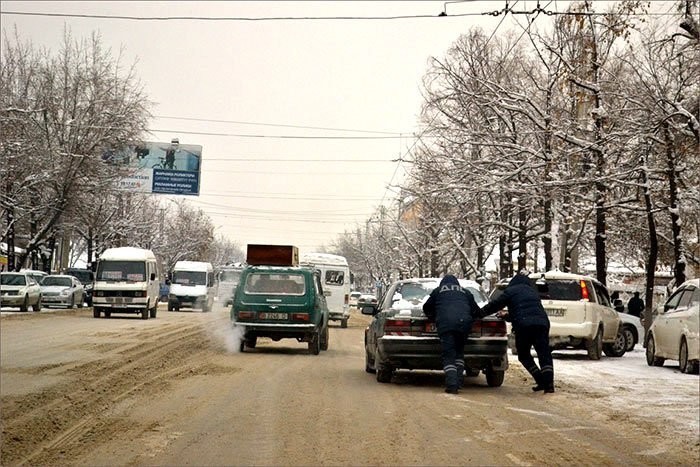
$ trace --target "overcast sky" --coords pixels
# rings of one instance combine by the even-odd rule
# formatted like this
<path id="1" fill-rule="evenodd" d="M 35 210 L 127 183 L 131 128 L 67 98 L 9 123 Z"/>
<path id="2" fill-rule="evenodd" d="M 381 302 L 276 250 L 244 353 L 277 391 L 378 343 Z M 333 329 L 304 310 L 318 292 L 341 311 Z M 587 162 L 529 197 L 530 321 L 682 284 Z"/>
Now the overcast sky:
<path id="1" fill-rule="evenodd" d="M 304 253 L 329 244 L 340 234 L 364 225 L 382 203 L 388 205 L 395 195 L 390 186 L 401 182 L 405 166 L 394 161 L 410 152 L 422 102 L 421 84 L 430 56 L 442 57 L 459 35 L 478 25 L 490 35 L 504 17 L 479 14 L 504 8 L 505 1 L 427 2 L 28 2 L 2 0 L 2 32 L 17 28 L 21 38 L 56 50 L 66 25 L 77 38 L 87 37 L 93 31 L 100 31 L 104 44 L 117 53 L 122 45 L 126 64 L 133 63 L 150 99 L 155 103 L 149 141 L 168 141 L 178 137 L 181 144 L 203 145 L 200 197 L 187 197 L 211 217 L 219 233 L 238 243 L 273 243 L 298 245 Z M 7 12 L 30 12 L 141 17 L 168 17 L 249 18 L 234 20 L 179 19 L 155 21 L 69 17 L 21 16 Z M 521 34 L 526 17 L 509 15 L 498 28 L 498 33 L 511 30 Z M 383 19 L 313 19 L 309 17 L 377 17 L 430 15 L 430 17 Z M 521 1 L 516 4 L 529 11 L 537 6 L 536 1 Z M 560 10 L 569 2 L 545 2 L 541 5 Z M 262 20 L 273 17 L 290 17 L 306 19 Z M 448 17 L 436 16 L 446 7 Z M 551 17 L 537 19 L 544 25 Z"/>

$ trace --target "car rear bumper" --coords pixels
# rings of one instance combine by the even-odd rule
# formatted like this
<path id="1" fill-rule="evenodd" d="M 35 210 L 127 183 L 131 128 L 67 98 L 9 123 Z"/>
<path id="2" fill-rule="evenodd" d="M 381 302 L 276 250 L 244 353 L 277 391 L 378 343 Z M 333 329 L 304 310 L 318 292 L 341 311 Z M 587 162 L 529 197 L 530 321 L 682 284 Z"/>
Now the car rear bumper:
<path id="1" fill-rule="evenodd" d="M 316 332 L 318 326 L 312 323 L 308 324 L 254 323 L 237 322 L 233 326 L 242 329 L 246 338 L 255 337 L 270 337 L 274 339 L 283 338 L 302 338 Z"/>
<path id="2" fill-rule="evenodd" d="M 331 312 L 329 315 L 329 320 L 343 320 L 348 319 L 350 315 L 348 311 L 348 313 L 338 312 Z"/>
<path id="3" fill-rule="evenodd" d="M 381 361 L 389 363 L 393 368 L 414 369 L 443 369 L 440 339 L 436 337 L 392 336 L 384 336 L 378 339 L 377 346 L 378 357 Z M 465 367 L 477 369 L 491 368 L 495 370 L 504 370 L 508 367 L 507 352 L 507 336 L 490 339 L 469 339 L 464 348 Z"/>
<path id="4" fill-rule="evenodd" d="M 550 341 L 555 340 L 559 341 L 559 340 L 571 338 L 578 339 L 593 339 L 597 333 L 598 323 L 587 322 L 583 323 L 560 323 L 550 320 L 550 329 L 549 333 Z"/>

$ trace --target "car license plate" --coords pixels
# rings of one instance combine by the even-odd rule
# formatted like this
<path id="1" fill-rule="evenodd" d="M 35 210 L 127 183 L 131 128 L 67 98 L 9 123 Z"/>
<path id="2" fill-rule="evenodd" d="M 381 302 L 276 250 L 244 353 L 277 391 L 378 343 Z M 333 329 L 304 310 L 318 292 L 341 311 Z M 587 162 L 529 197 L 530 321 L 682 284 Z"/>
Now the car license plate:
<path id="1" fill-rule="evenodd" d="M 546 309 L 546 312 L 548 316 L 556 317 L 560 317 L 565 316 L 565 309 Z"/>
<path id="2" fill-rule="evenodd" d="M 260 313 L 259 315 L 261 319 L 276 320 L 283 320 L 287 319 L 288 315 L 285 313 L 271 313 L 267 312 L 269 313 Z"/>
<path id="3" fill-rule="evenodd" d="M 436 332 L 436 328 L 435 323 L 431 322 L 427 322 L 426 324 L 425 322 L 425 328 L 424 328 L 426 332 Z"/>

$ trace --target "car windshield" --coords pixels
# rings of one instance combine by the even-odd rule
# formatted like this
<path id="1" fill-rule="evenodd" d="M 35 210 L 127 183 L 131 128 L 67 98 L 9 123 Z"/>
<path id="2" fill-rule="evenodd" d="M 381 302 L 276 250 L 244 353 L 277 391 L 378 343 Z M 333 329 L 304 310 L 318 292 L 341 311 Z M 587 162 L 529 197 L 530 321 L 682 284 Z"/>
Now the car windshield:
<path id="1" fill-rule="evenodd" d="M 60 286 L 69 287 L 72 285 L 72 281 L 70 278 L 64 277 L 46 276 L 41 283 L 42 286 Z"/>
<path id="2" fill-rule="evenodd" d="M 97 276 L 97 280 L 102 281 L 145 281 L 146 277 L 145 268 L 145 263 L 142 261 L 130 261 L 108 260 L 98 262 Z"/>
<path id="3" fill-rule="evenodd" d="M 305 277 L 301 274 L 287 274 L 265 273 L 254 273 L 248 275 L 246 281 L 244 291 L 248 294 L 283 295 L 304 295 L 305 291 Z"/>
<path id="4" fill-rule="evenodd" d="M 174 271 L 173 276 L 172 283 L 176 284 L 187 285 L 206 285 L 206 280 L 207 276 L 206 272 L 184 271 Z"/>
<path id="5" fill-rule="evenodd" d="M 66 273 L 77 278 L 81 283 L 86 284 L 93 282 L 93 273 L 90 271 L 84 270 L 86 271 L 69 271 Z"/>
<path id="6" fill-rule="evenodd" d="M 0 277 L 0 284 L 2 285 L 15 286 L 19 286 L 26 285 L 26 279 L 24 275 L 20 274 L 2 274 Z"/>

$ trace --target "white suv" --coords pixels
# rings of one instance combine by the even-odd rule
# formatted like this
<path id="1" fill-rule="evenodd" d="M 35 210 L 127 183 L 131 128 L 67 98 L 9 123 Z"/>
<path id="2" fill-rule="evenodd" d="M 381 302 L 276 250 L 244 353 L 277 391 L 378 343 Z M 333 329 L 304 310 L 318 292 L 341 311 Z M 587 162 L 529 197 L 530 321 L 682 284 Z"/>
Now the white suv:
<path id="1" fill-rule="evenodd" d="M 550 330 L 549 334 L 550 346 L 553 350 L 562 349 L 586 349 L 591 360 L 599 360 L 603 352 L 609 357 L 621 357 L 626 351 L 627 341 L 622 329 L 621 320 L 618 314 L 612 307 L 607 289 L 597 280 L 588 276 L 554 271 L 543 273 L 534 273 L 529 276 L 533 285 L 538 291 L 542 300 L 542 304 L 550 320 Z M 498 289 L 502 290 L 507 284 L 507 279 L 498 283 L 491 297 L 493 299 Z M 509 344 L 512 354 L 516 353 L 513 336 L 509 336 Z"/>
<path id="2" fill-rule="evenodd" d="M 549 317 L 550 323 L 550 345 L 553 349 L 572 348 L 586 349 L 591 360 L 600 360 L 603 351 L 607 356 L 618 357 L 624 355 L 626 348 L 626 339 L 622 331 L 621 320 L 618 314 L 612 307 L 608 291 L 603 284 L 590 276 L 552 271 L 545 273 L 536 273 L 530 275 L 541 296 L 543 306 Z"/>

